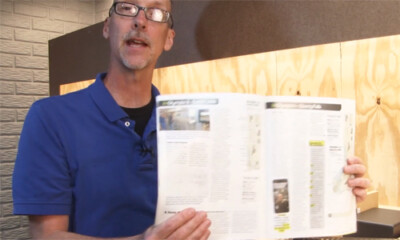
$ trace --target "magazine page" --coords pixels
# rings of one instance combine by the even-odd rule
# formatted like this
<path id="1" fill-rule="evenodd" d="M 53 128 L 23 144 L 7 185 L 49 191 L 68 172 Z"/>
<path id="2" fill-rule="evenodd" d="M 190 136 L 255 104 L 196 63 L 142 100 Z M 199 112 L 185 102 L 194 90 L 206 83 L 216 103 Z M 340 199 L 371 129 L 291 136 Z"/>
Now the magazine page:
<path id="1" fill-rule="evenodd" d="M 355 114 L 355 102 L 351 100 L 328 98 L 300 97 L 267 97 L 265 104 L 264 131 L 265 143 L 263 155 L 266 163 L 265 174 L 267 178 L 267 195 L 266 200 L 267 206 L 265 236 L 272 238 L 289 238 L 335 236 L 356 232 L 356 202 L 351 190 L 346 183 L 348 176 L 341 171 L 346 164 L 346 157 L 354 154 Z"/>
<path id="2" fill-rule="evenodd" d="M 157 97 L 158 164 L 159 186 L 156 223 L 160 223 L 180 211 L 188 207 L 193 207 L 198 210 L 206 211 L 212 223 L 210 239 L 257 239 L 265 226 L 260 222 L 265 216 L 265 185 L 265 179 L 261 152 L 263 144 L 261 139 L 263 116 L 263 102 L 264 97 L 255 95 L 220 93 L 211 94 L 203 94 L 161 95 Z"/>

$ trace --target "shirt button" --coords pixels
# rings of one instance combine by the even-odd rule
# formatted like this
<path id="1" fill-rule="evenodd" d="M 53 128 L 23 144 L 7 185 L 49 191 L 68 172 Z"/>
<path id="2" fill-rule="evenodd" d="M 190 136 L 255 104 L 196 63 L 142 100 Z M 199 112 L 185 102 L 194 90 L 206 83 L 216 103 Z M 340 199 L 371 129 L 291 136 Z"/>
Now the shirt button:
<path id="1" fill-rule="evenodd" d="M 130 126 L 130 122 L 128 121 L 126 121 L 125 124 L 126 127 L 129 127 Z"/>

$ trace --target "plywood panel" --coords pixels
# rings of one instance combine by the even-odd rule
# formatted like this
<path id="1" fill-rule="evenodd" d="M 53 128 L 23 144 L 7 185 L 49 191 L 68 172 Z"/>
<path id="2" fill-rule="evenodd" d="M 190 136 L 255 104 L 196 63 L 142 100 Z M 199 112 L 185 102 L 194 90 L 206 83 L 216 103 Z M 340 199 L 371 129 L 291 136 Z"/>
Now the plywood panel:
<path id="1" fill-rule="evenodd" d="M 265 95 L 271 95 L 276 94 L 276 78 L 275 74 L 276 65 L 274 53 L 267 53 L 255 54 L 196 63 L 156 69 L 153 78 L 153 82 L 160 90 L 164 94 L 172 93 L 197 92 L 230 92 L 255 93 Z"/>
<path id="2" fill-rule="evenodd" d="M 342 43 L 343 64 L 343 77 L 344 85 L 347 89 L 346 95 L 351 95 L 352 90 L 357 103 L 356 153 L 363 158 L 368 168 L 368 175 L 372 180 L 372 188 L 378 190 L 379 194 L 379 204 L 400 206 L 400 35 L 388 37 L 348 42 Z"/>
<path id="3" fill-rule="evenodd" d="M 334 44 L 329 44 L 279 51 L 276 52 L 277 58 L 277 77 L 278 91 L 279 95 L 290 95 L 313 96 L 336 97 L 340 97 L 341 84 L 340 51 L 340 46 L 339 42 Z"/>
<path id="4" fill-rule="evenodd" d="M 96 80 L 92 79 L 90 80 L 86 80 L 73 83 L 66 84 L 60 85 L 60 95 L 62 95 L 71 92 L 79 90 L 87 87 L 95 81 Z"/>

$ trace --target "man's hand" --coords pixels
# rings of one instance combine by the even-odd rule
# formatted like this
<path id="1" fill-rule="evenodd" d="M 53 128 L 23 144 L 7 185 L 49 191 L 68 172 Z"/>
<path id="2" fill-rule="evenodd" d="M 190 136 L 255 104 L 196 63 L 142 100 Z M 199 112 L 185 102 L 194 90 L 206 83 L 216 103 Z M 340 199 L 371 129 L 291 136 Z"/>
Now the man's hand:
<path id="1" fill-rule="evenodd" d="M 176 214 L 161 224 L 148 228 L 144 234 L 123 238 L 119 238 L 117 239 L 136 240 L 168 240 L 166 239 L 175 240 L 207 240 L 210 234 L 209 228 L 212 222 L 207 217 L 206 212 L 196 212 L 193 208 L 188 208 Z M 30 227 L 33 239 L 47 240 L 68 240 L 72 239 L 81 240 L 86 240 L 115 239 L 113 238 L 97 238 L 78 234 L 70 232 L 68 232 L 69 215 L 49 215 L 47 216 L 29 216 L 30 223 Z"/>
<path id="2" fill-rule="evenodd" d="M 366 171 L 366 168 L 361 159 L 357 157 L 352 156 L 347 159 L 347 166 L 344 167 L 343 172 L 350 175 L 355 176 L 351 178 L 350 177 L 347 183 L 350 188 L 351 186 L 354 195 L 355 195 L 357 202 L 361 202 L 361 201 L 365 200 L 367 193 L 367 189 L 370 185 L 370 181 L 366 178 L 363 177 Z"/>
<path id="3" fill-rule="evenodd" d="M 144 234 L 144 239 L 149 240 L 162 240 L 166 239 L 177 240 L 183 240 L 187 239 L 194 240 L 205 240 L 209 238 L 210 233 L 209 229 L 211 222 L 207 217 L 206 213 L 201 211 L 197 212 L 192 208 L 188 208 L 176 214 L 164 222 L 158 225 L 153 226 L 146 230 Z"/>

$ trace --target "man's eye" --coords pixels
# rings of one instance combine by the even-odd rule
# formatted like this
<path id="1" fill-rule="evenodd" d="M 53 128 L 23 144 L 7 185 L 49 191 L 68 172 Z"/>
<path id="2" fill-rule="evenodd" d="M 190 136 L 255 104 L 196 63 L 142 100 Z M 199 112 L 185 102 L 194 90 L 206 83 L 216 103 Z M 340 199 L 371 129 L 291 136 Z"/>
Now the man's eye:
<path id="1" fill-rule="evenodd" d="M 152 9 L 152 11 L 150 11 L 151 18 L 154 20 L 158 21 L 162 21 L 164 18 L 164 14 L 162 10 L 158 9 Z"/>
<path id="2" fill-rule="evenodd" d="M 125 11 L 131 11 L 132 7 L 126 6 L 124 6 L 120 8 L 122 9 L 120 10 Z"/>

